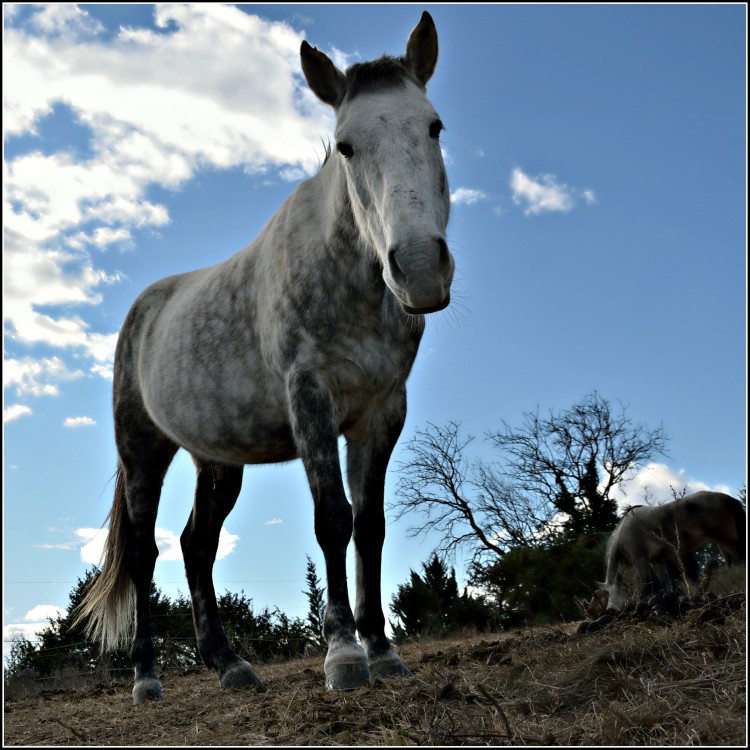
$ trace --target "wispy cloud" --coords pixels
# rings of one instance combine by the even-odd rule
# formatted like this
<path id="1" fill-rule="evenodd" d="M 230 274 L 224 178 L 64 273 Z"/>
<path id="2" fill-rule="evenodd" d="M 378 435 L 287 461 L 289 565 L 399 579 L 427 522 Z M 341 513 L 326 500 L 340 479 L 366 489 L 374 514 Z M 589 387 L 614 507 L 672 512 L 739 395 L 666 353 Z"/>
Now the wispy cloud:
<path id="1" fill-rule="evenodd" d="M 116 332 L 94 330 L 86 318 L 86 307 L 100 305 L 108 285 L 119 283 L 122 277 L 102 271 L 91 251 L 132 242 L 135 232 L 162 226 L 170 221 L 167 207 L 149 199 L 153 187 L 177 188 L 203 168 L 241 167 L 250 172 L 276 170 L 283 179 L 295 180 L 318 169 L 319 135 L 331 131 L 332 115 L 302 83 L 298 50 L 303 35 L 285 23 L 271 22 L 224 4 L 156 4 L 154 11 L 156 30 L 123 26 L 113 35 L 75 4 L 37 5 L 22 16 L 5 7 L 4 56 L 14 71 L 4 82 L 4 137 L 36 134 L 43 119 L 57 116 L 62 101 L 80 130 L 88 133 L 89 143 L 83 155 L 68 147 L 50 153 L 34 149 L 19 153 L 7 148 L 4 166 L 5 284 L 4 313 L 7 340 L 23 345 L 42 344 L 83 356 L 89 373 L 110 378 Z M 52 395 L 64 370 L 57 370 L 28 396 Z M 343 66 L 349 57 L 337 49 L 336 58 Z"/>
<path id="2" fill-rule="evenodd" d="M 684 491 L 688 494 L 703 490 L 719 491 L 736 496 L 737 488 L 731 488 L 722 484 L 711 486 L 701 481 L 687 476 L 684 469 L 675 470 L 662 463 L 651 463 L 635 472 L 619 485 L 618 505 L 622 508 L 630 505 L 657 504 L 674 500 L 672 490 L 678 494 Z"/>
<path id="3" fill-rule="evenodd" d="M 24 619 L 27 622 L 38 622 L 49 618 L 54 619 L 67 614 L 67 610 L 54 605 L 41 604 L 34 607 L 25 614 Z"/>
<path id="4" fill-rule="evenodd" d="M 264 522 L 264 525 L 278 525 L 283 523 L 283 520 L 279 518 L 273 518 Z"/>
<path id="5" fill-rule="evenodd" d="M 14 388 L 18 396 L 30 395 L 35 397 L 42 396 L 59 396 L 59 389 L 56 384 L 48 381 L 54 380 L 58 382 L 78 379 L 84 374 L 79 370 L 70 371 L 60 358 L 55 356 L 43 359 L 36 359 L 29 357 L 19 359 L 9 358 L 4 361 L 3 388 Z"/>
<path id="6" fill-rule="evenodd" d="M 3 629 L 3 640 L 6 644 L 15 638 L 22 638 L 28 641 L 34 641 L 42 631 L 49 627 L 49 619 L 54 619 L 67 615 L 67 610 L 55 605 L 41 604 L 29 610 L 23 617 L 23 622 L 4 624 Z"/>
<path id="7" fill-rule="evenodd" d="M 473 205 L 481 201 L 488 200 L 490 196 L 481 190 L 469 188 L 461 187 L 450 193 L 450 199 L 451 203 L 459 205 Z"/>
<path id="8" fill-rule="evenodd" d="M 597 199 L 594 190 L 589 189 L 581 191 L 581 196 L 586 203 L 590 205 L 597 203 Z"/>
<path id="9" fill-rule="evenodd" d="M 80 557 L 84 563 L 98 565 L 101 561 L 109 529 L 95 528 L 79 528 L 73 532 L 80 548 Z M 182 561 L 183 559 L 179 536 L 172 531 L 156 526 L 155 531 L 155 539 L 159 553 L 159 560 L 166 561 Z M 216 559 L 222 559 L 233 553 L 240 537 L 230 532 L 223 526 L 220 532 Z"/>
<path id="10" fill-rule="evenodd" d="M 350 54 L 342 51 L 335 47 L 332 47 L 328 53 L 332 61 L 341 71 L 345 71 L 350 66 L 358 60 L 361 59 L 361 55 L 355 52 Z"/>
<path id="11" fill-rule="evenodd" d="M 30 416 L 33 412 L 31 408 L 25 405 L 19 404 L 13 404 L 3 409 L 3 422 L 11 422 L 16 420 L 25 416 Z"/>
<path id="12" fill-rule="evenodd" d="M 63 425 L 68 428 L 74 428 L 88 426 L 92 426 L 96 424 L 95 420 L 90 417 L 84 416 L 79 417 L 69 417 L 64 420 Z"/>
<path id="13" fill-rule="evenodd" d="M 574 209 L 578 195 L 589 205 L 596 202 L 594 191 L 590 189 L 579 190 L 559 181 L 554 175 L 544 174 L 532 178 L 517 167 L 512 170 L 510 184 L 514 203 L 524 208 L 525 215 L 533 215 L 550 212 L 567 213 Z"/>

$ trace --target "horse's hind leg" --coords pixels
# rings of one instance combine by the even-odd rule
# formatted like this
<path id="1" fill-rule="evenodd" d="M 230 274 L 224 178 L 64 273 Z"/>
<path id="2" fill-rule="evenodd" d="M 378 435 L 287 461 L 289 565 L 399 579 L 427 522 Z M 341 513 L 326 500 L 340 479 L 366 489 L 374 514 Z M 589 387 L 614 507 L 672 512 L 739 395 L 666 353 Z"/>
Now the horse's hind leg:
<path id="1" fill-rule="evenodd" d="M 126 441 L 118 439 L 118 449 L 124 477 L 128 525 L 127 558 L 127 569 L 135 588 L 136 605 L 135 612 L 135 634 L 130 654 L 135 672 L 133 699 L 136 704 L 148 699 L 161 699 L 162 695 L 154 664 L 154 646 L 152 637 L 149 612 L 151 584 L 158 551 L 155 541 L 155 524 L 162 484 L 165 473 L 177 449 L 175 445 L 153 435 L 141 435 L 143 440 L 133 439 L 132 432 Z"/>
<path id="2" fill-rule="evenodd" d="M 221 687 L 240 687 L 263 684 L 249 664 L 232 651 L 220 620 L 212 577 L 212 570 L 218 547 L 220 532 L 224 521 L 234 506 L 241 488 L 243 467 L 214 464 L 196 460 L 197 482 L 193 512 L 180 538 L 187 578 L 191 594 L 194 622 L 199 651 L 205 664 L 219 671 Z"/>
<path id="3" fill-rule="evenodd" d="M 347 438 L 347 472 L 353 507 L 357 592 L 355 612 L 356 625 L 367 655 L 372 677 L 407 676 L 412 674 L 394 650 L 385 635 L 385 622 L 381 599 L 381 571 L 382 549 L 385 536 L 384 491 L 386 471 L 390 456 L 402 429 L 405 413 L 405 399 L 395 396 L 390 407 L 387 403 L 380 409 L 378 431 L 368 442 L 359 442 L 353 437 Z"/>

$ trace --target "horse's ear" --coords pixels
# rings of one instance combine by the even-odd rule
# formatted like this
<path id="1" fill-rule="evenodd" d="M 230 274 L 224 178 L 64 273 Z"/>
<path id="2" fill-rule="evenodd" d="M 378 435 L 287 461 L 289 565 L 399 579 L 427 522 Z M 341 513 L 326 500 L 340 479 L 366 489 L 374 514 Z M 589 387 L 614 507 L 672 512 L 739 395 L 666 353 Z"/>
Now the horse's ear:
<path id="1" fill-rule="evenodd" d="M 345 93 L 346 81 L 344 74 L 339 70 L 327 56 L 303 40 L 300 51 L 302 69 L 309 86 L 319 99 L 335 108 L 340 104 Z"/>
<path id="2" fill-rule="evenodd" d="M 404 59 L 407 66 L 414 74 L 421 85 L 425 86 L 435 70 L 438 54 L 438 40 L 436 28 L 432 18 L 428 12 L 424 11 L 418 24 L 411 33 L 407 43 Z"/>

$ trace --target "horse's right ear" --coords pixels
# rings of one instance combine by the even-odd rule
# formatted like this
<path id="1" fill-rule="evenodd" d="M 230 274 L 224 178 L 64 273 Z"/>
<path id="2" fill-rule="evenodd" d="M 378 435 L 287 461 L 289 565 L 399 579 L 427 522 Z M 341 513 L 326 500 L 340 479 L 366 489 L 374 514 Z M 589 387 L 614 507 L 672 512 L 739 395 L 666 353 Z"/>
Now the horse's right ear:
<path id="1" fill-rule="evenodd" d="M 412 31 L 408 40 L 404 59 L 407 66 L 412 71 L 422 87 L 426 86 L 435 69 L 438 56 L 438 40 L 436 28 L 433 20 L 428 12 L 424 11 L 419 23 Z"/>
<path id="2" fill-rule="evenodd" d="M 340 104 L 344 96 L 346 88 L 346 80 L 344 74 L 338 70 L 330 59 L 316 48 L 303 41 L 300 50 L 302 69 L 309 86 L 319 99 L 325 103 L 335 108 Z"/>

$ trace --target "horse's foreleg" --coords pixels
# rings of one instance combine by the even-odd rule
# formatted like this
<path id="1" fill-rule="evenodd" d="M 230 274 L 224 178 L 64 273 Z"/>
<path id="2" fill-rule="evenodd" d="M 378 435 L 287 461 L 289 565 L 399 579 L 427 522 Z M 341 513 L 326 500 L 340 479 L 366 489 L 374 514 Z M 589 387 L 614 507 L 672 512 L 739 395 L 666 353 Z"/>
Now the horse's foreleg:
<path id="1" fill-rule="evenodd" d="M 193 511 L 180 539 L 192 602 L 194 624 L 199 651 L 204 662 L 208 667 L 219 670 L 221 687 L 240 687 L 263 684 L 250 665 L 232 651 L 220 620 L 212 577 L 212 570 L 218 547 L 220 532 L 224 521 L 234 506 L 241 488 L 243 467 L 197 462 L 197 483 Z"/>
<path id="2" fill-rule="evenodd" d="M 349 689 L 369 682 L 370 673 L 365 652 L 356 642 L 354 618 L 349 602 L 346 574 L 346 550 L 352 534 L 352 510 L 345 494 L 339 461 L 337 440 L 338 430 L 336 411 L 329 393 L 313 374 L 305 371 L 296 371 L 289 376 L 288 389 L 292 427 L 297 448 L 306 470 L 315 506 L 315 534 L 325 557 L 327 580 L 327 604 L 324 617 L 323 632 L 328 647 L 325 665 L 326 686 L 330 689 Z"/>
<path id="3" fill-rule="evenodd" d="M 645 554 L 640 554 L 637 556 L 633 555 L 633 566 L 637 573 L 640 584 L 639 596 L 640 600 L 645 600 L 656 591 L 660 588 L 660 578 L 648 560 Z"/>
<path id="4" fill-rule="evenodd" d="M 366 442 L 358 442 L 355 436 L 347 437 L 347 472 L 353 507 L 357 591 L 355 613 L 356 626 L 366 651 L 372 676 L 408 676 L 412 673 L 403 663 L 385 636 L 385 622 L 381 599 L 381 569 L 382 549 L 385 536 L 384 489 L 386 470 L 390 456 L 402 429 L 405 415 L 405 394 L 399 394 L 391 407 L 385 405 L 381 408 L 376 433 Z"/>

